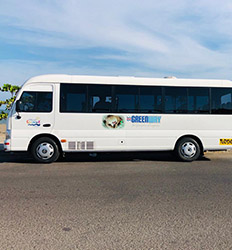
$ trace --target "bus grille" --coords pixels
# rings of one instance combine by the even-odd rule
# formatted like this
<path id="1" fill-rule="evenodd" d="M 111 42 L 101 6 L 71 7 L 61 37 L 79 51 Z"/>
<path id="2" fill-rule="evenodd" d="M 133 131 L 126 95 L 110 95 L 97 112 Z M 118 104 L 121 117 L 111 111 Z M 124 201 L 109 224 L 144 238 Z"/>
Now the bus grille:
<path id="1" fill-rule="evenodd" d="M 76 141 L 71 141 L 69 142 L 68 143 L 68 149 L 71 150 L 93 150 L 94 148 L 94 142 L 92 141 L 80 141 L 74 142 Z"/>
<path id="2" fill-rule="evenodd" d="M 92 141 L 87 141 L 87 148 L 86 146 L 87 150 L 94 149 L 94 142 Z"/>
<path id="3" fill-rule="evenodd" d="M 71 150 L 75 150 L 76 148 L 76 142 L 68 142 L 68 149 Z"/>

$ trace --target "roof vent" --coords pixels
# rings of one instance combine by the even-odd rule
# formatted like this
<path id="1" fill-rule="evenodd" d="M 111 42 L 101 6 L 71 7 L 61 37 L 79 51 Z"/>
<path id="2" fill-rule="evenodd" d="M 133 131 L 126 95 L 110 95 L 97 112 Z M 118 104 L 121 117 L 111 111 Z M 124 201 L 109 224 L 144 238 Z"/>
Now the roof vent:
<path id="1" fill-rule="evenodd" d="M 166 76 L 163 78 L 168 79 L 178 79 L 174 76 Z"/>

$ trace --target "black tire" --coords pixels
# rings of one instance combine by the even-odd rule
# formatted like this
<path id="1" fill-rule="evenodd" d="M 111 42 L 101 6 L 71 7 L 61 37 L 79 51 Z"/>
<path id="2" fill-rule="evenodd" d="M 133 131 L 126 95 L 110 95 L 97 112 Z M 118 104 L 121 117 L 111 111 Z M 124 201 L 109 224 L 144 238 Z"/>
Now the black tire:
<path id="1" fill-rule="evenodd" d="M 199 145 L 197 141 L 190 137 L 185 137 L 183 138 L 177 142 L 175 149 L 175 153 L 178 158 L 183 161 L 190 162 L 196 160 L 200 157 L 201 153 L 201 150 Z"/>
<path id="2" fill-rule="evenodd" d="M 31 147 L 31 153 L 35 161 L 42 163 L 50 163 L 56 161 L 59 157 L 60 154 L 58 146 L 55 141 L 48 137 L 41 137 L 34 142 Z"/>

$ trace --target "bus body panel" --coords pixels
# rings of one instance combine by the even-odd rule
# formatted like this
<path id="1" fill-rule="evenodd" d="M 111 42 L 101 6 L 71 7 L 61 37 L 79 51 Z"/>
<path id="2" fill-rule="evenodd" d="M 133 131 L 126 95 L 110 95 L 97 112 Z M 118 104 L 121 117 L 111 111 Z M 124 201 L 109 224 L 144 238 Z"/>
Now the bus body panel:
<path id="1" fill-rule="evenodd" d="M 232 118 L 229 116 L 224 116 L 220 118 L 220 116 L 199 115 L 192 119 L 191 115 L 168 115 L 158 114 L 161 118 L 161 123 L 153 125 L 141 123 L 137 124 L 133 124 L 127 121 L 126 116 L 131 117 L 135 114 L 112 114 L 112 115 L 124 117 L 125 121 L 125 125 L 122 129 L 114 130 L 106 129 L 102 124 L 102 119 L 106 114 L 60 114 L 56 115 L 55 130 L 59 138 L 63 138 L 67 140 L 67 144 L 62 144 L 64 151 L 68 151 L 68 141 L 85 142 L 90 141 L 94 141 L 94 148 L 90 150 L 101 151 L 121 151 L 126 150 L 130 151 L 147 150 L 173 150 L 176 142 L 180 137 L 187 135 L 198 137 L 202 141 L 203 147 L 207 150 L 226 148 L 218 144 L 221 138 L 231 138 L 231 130 Z M 144 116 L 144 114 L 137 114 L 139 116 Z M 170 124 L 172 125 L 170 129 Z"/>

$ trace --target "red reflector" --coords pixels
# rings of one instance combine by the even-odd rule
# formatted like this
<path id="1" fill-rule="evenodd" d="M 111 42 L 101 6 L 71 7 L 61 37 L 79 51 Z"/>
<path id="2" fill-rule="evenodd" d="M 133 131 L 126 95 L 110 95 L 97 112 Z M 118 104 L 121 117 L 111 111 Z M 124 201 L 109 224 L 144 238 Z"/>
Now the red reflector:
<path id="1" fill-rule="evenodd" d="M 8 142 L 6 143 L 3 144 L 5 145 L 10 145 L 10 143 Z"/>

